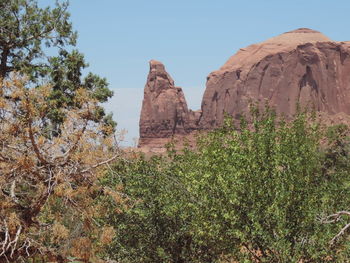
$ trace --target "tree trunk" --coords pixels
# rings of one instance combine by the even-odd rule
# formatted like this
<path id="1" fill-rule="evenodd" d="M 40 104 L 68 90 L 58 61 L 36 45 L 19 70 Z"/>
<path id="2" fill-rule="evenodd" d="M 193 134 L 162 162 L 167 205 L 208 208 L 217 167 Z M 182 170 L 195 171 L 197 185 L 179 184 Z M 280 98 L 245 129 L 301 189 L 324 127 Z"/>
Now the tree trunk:
<path id="1" fill-rule="evenodd" d="M 2 55 L 1 53 L 0 70 L 0 79 L 4 79 L 8 71 L 7 62 L 8 57 L 9 53 L 10 50 L 6 47 L 3 50 Z"/>

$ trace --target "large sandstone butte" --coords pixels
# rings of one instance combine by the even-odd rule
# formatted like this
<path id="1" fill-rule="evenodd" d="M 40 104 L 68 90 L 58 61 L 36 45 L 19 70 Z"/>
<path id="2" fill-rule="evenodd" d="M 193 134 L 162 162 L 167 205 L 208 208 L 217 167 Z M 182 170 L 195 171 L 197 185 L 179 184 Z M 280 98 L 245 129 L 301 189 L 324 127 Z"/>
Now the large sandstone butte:
<path id="1" fill-rule="evenodd" d="M 267 102 L 276 109 L 277 113 L 283 113 L 288 116 L 295 113 L 297 103 L 303 106 L 307 105 L 330 117 L 339 115 L 347 117 L 350 113 L 350 42 L 336 42 L 317 31 L 305 28 L 301 28 L 241 49 L 234 55 L 218 70 L 211 73 L 207 78 L 207 82 L 200 110 L 195 112 L 188 109 L 184 95 L 180 87 L 175 87 L 174 82 L 166 71 L 164 65 L 156 61 L 150 61 L 150 71 L 145 89 L 140 122 L 140 141 L 139 146 L 152 148 L 160 147 L 172 137 L 191 135 L 194 131 L 212 129 L 221 125 L 226 112 L 236 118 L 247 111 L 251 102 Z"/>

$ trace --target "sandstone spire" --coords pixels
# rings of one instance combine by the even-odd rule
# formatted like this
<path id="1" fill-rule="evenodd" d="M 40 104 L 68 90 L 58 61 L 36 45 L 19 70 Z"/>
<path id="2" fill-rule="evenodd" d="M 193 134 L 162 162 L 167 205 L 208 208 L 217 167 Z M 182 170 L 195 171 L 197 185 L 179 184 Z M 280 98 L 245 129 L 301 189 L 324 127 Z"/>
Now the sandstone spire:
<path id="1" fill-rule="evenodd" d="M 140 144 L 143 144 L 144 141 L 151 138 L 168 138 L 176 134 L 186 134 L 189 123 L 189 112 L 185 98 L 182 89 L 179 87 L 175 87 L 174 82 L 170 76 L 166 71 L 164 65 L 160 62 L 153 60 L 150 63 L 150 69 L 146 85 L 144 91 L 144 96 L 140 120 Z"/>

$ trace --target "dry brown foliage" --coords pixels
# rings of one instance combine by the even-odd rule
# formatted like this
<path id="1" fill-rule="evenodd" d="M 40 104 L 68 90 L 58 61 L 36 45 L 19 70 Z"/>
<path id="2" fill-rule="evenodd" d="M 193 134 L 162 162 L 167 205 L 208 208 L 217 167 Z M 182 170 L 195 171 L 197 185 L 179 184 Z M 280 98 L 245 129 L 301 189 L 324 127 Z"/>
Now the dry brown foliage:
<path id="1" fill-rule="evenodd" d="M 99 249 L 93 245 L 93 240 L 101 238 L 103 243 L 110 241 L 114 231 L 110 228 L 104 228 L 98 224 L 99 209 L 95 201 L 96 196 L 106 192 L 97 185 L 98 178 L 104 174 L 104 166 L 119 157 L 115 139 L 109 127 L 93 122 L 93 113 L 99 103 L 84 89 L 76 91 L 76 102 L 79 107 L 65 111 L 66 119 L 60 127 L 59 135 L 53 135 L 47 115 L 47 109 L 56 105 L 49 104 L 47 99 L 50 94 L 51 87 L 45 85 L 38 88 L 28 88 L 25 79 L 18 75 L 13 74 L 10 80 L 3 81 L 0 90 L 0 262 L 16 262 L 25 258 L 38 257 L 45 258 L 49 261 L 65 262 L 68 256 L 75 257 L 85 262 L 91 261 L 92 256 Z"/>

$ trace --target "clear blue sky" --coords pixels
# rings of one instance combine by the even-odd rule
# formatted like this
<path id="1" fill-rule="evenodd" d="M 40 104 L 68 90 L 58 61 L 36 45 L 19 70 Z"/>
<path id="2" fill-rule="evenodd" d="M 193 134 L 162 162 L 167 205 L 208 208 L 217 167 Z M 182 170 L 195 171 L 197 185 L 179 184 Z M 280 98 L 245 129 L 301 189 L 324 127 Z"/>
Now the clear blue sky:
<path id="1" fill-rule="evenodd" d="M 223 0 L 71 0 L 69 9 L 74 26 L 79 35 L 77 48 L 83 53 L 90 64 L 90 70 L 108 79 L 111 89 L 115 91 L 115 96 L 106 107 L 113 112 L 115 120 L 119 123 L 119 128 L 124 128 L 128 130 L 127 140 L 130 145 L 133 137 L 138 137 L 138 123 L 144 87 L 148 71 L 148 60 L 153 59 L 162 61 L 177 85 L 183 87 L 189 106 L 193 109 L 198 109 L 205 86 L 206 76 L 212 71 L 217 69 L 240 48 L 300 27 L 306 27 L 318 30 L 334 40 L 341 41 L 350 40 L 350 0 L 344 0 Z M 53 4 L 53 0 L 39 0 L 42 5 Z"/>

